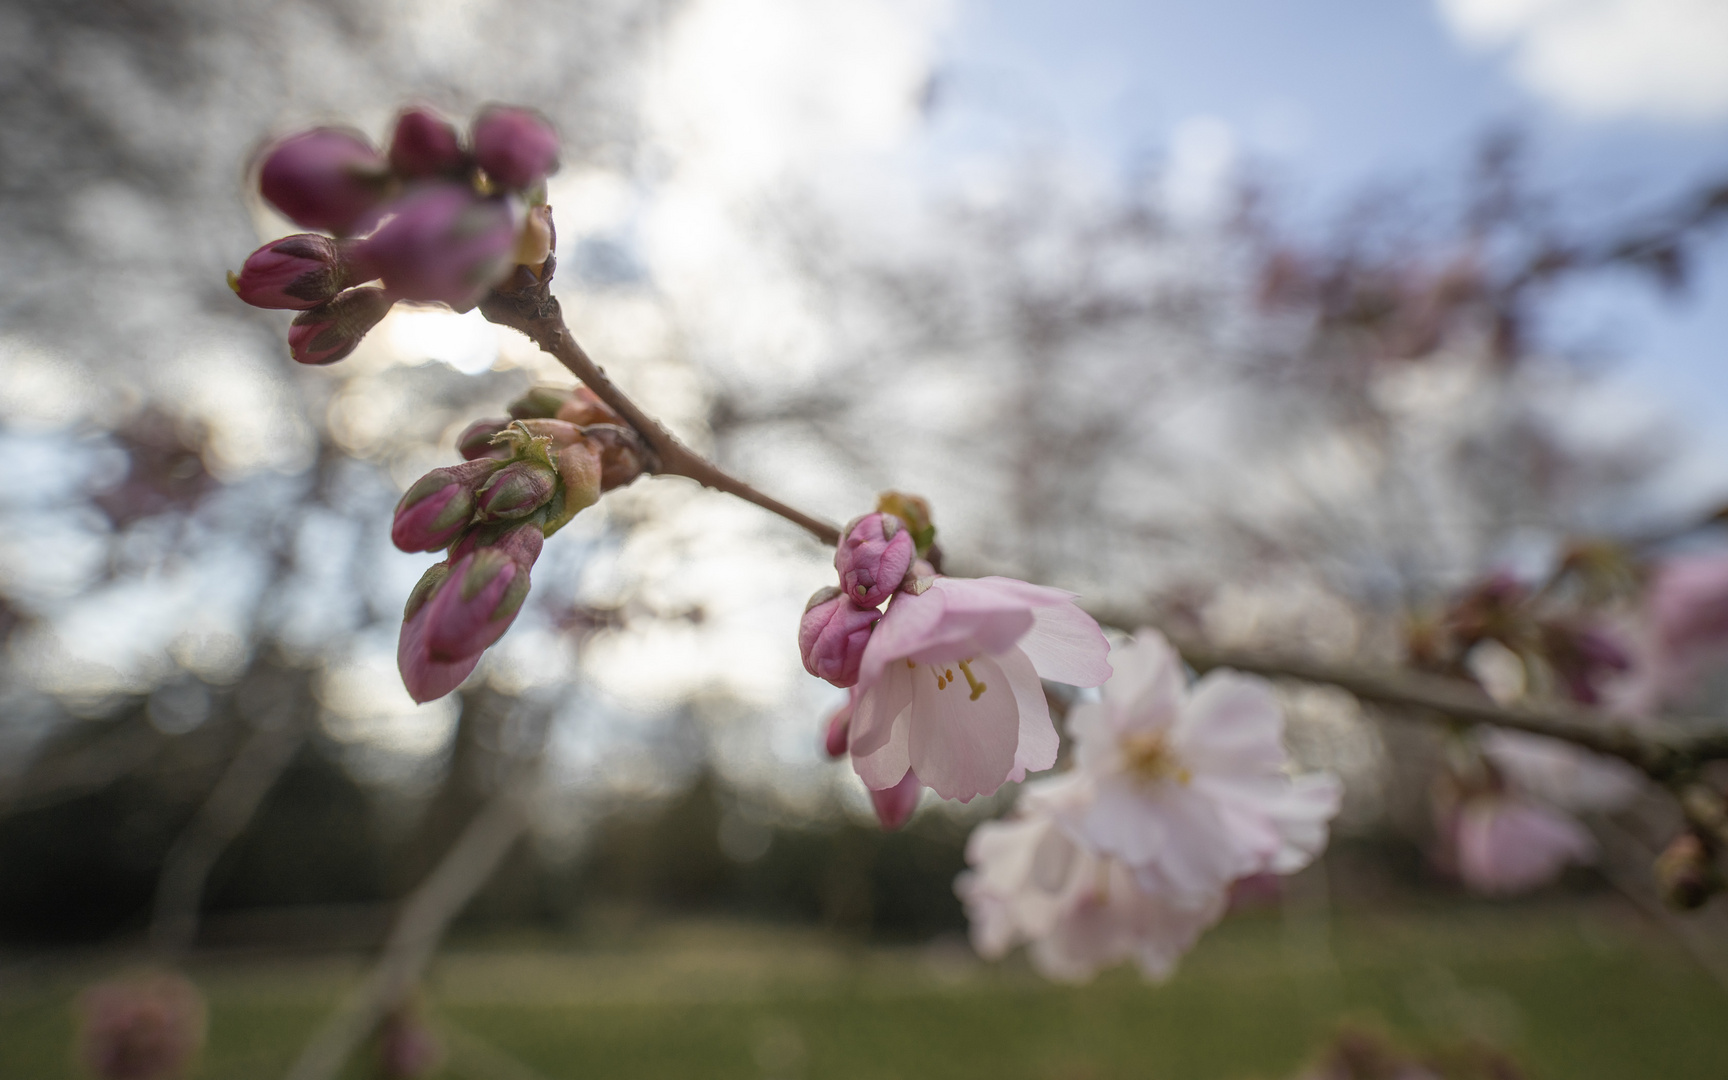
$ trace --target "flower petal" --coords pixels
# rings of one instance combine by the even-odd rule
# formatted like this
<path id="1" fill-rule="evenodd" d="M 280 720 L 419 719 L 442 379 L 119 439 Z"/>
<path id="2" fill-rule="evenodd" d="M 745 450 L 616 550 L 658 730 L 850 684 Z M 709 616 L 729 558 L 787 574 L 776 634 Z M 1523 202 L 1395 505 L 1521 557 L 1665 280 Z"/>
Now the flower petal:
<path id="1" fill-rule="evenodd" d="M 986 689 L 981 694 L 970 691 L 966 680 L 948 681 L 939 690 L 934 667 L 922 664 L 914 674 L 908 748 L 911 765 L 923 782 L 943 797 L 963 801 L 996 791 L 1014 768 L 1019 731 L 1019 706 L 1010 678 L 993 658 L 979 655 L 969 662 L 974 676 Z"/>
<path id="2" fill-rule="evenodd" d="M 1018 741 L 1012 770 L 1006 779 L 1018 782 L 1024 780 L 1028 772 L 1039 772 L 1054 766 L 1059 750 L 1059 737 L 1051 718 L 1040 678 L 1031 661 L 1021 650 L 1016 648 L 993 657 L 1002 670 L 1015 696 L 1019 713 Z"/>

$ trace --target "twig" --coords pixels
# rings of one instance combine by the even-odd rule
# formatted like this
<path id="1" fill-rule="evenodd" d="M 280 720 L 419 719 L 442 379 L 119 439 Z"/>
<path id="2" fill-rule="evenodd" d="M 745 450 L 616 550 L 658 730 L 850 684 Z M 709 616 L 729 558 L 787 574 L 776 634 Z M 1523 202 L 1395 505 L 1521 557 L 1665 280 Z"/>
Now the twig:
<path id="1" fill-rule="evenodd" d="M 332 1080 L 392 1009 L 401 1004 L 420 979 L 450 924 L 487 880 L 529 825 L 526 796 L 538 767 L 536 759 L 518 769 L 476 815 L 428 878 L 407 900 L 385 946 L 384 953 L 364 985 L 324 1023 L 288 1074 L 288 1080 Z"/>
<path id="2" fill-rule="evenodd" d="M 653 453 L 647 469 L 656 474 L 681 476 L 748 501 L 803 528 L 826 545 L 836 545 L 840 538 L 838 527 L 780 502 L 722 470 L 688 448 L 616 386 L 579 345 L 563 320 L 561 307 L 549 288 L 554 260 L 549 258 L 539 277 L 520 267 L 518 279 L 488 295 L 478 309 L 492 322 L 519 330 L 560 362 L 639 433 Z"/>
<path id="3" fill-rule="evenodd" d="M 291 762 L 305 737 L 299 724 L 286 724 L 258 729 L 239 750 L 202 807 L 169 849 L 159 876 L 150 933 L 153 944 L 170 955 L 189 948 L 196 939 L 205 884 L 221 853 L 244 831 L 264 799 Z"/>

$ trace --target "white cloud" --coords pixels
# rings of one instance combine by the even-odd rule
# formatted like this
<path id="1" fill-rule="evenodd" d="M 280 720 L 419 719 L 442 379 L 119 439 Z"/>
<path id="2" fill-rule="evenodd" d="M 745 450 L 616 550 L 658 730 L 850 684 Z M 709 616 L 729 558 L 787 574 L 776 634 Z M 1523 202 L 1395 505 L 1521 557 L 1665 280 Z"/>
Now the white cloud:
<path id="1" fill-rule="evenodd" d="M 1479 49 L 1508 49 L 1515 75 L 1532 90 L 1581 115 L 1592 117 L 1645 116 L 1682 121 L 1707 121 L 1728 117 L 1728 3 L 1723 0 L 1436 0 L 1443 17 L 1462 42 Z"/>

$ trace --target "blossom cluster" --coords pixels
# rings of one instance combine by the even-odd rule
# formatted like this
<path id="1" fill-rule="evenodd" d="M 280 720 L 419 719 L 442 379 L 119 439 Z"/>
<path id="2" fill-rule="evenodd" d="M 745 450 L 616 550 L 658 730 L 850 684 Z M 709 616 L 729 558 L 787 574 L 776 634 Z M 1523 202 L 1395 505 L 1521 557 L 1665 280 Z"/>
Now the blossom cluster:
<path id="1" fill-rule="evenodd" d="M 1607 545 L 1579 546 L 1562 560 L 1556 574 L 1540 589 L 1505 573 L 1493 574 L 1463 592 L 1434 620 L 1414 628 L 1411 655 L 1419 666 L 1472 679 L 1499 702 L 1510 704 L 1532 696 L 1556 696 L 1606 710 L 1636 724 L 1649 720 L 1663 707 L 1684 703 L 1696 693 L 1706 672 L 1728 657 L 1728 557 L 1687 553 L 1640 566 L 1626 551 Z M 1614 811 L 1629 805 L 1644 786 L 1636 769 L 1561 741 L 1499 729 L 1456 740 L 1433 796 L 1440 862 L 1471 890 L 1491 896 L 1526 892 L 1553 880 L 1569 865 L 1590 863 L 1597 855 L 1596 841 L 1577 815 Z"/>
<path id="2" fill-rule="evenodd" d="M 554 237 L 543 183 L 558 166 L 558 139 L 548 123 L 530 110 L 493 106 L 476 116 L 466 146 L 454 125 L 429 109 L 414 106 L 399 114 L 388 149 L 380 152 L 360 132 L 338 127 L 318 127 L 277 140 L 262 155 L 257 177 L 262 196 L 293 223 L 318 231 L 287 236 L 258 248 L 228 281 L 239 298 L 256 307 L 297 310 L 287 338 L 295 361 L 325 365 L 346 357 L 397 301 L 446 304 L 459 311 L 471 308 L 518 264 L 538 269 L 551 253 Z"/>
<path id="3" fill-rule="evenodd" d="M 1150 979 L 1165 979 L 1202 932 L 1222 917 L 1233 884 L 1262 874 L 1288 874 L 1306 866 L 1323 848 L 1342 793 L 1336 777 L 1326 773 L 1295 774 L 1282 741 L 1284 714 L 1268 683 L 1230 671 L 1213 671 L 1190 687 L 1181 659 L 1157 631 L 1145 630 L 1110 654 L 1115 670 L 1099 701 L 1079 704 L 1070 711 L 1070 730 L 1076 741 L 1073 770 L 1023 787 L 1013 817 L 979 826 L 966 847 L 970 869 L 956 881 L 979 953 L 996 958 L 1023 941 L 1036 968 L 1048 977 L 1070 981 L 1087 980 L 1100 969 L 1131 957 Z"/>
<path id="4" fill-rule="evenodd" d="M 512 403 L 509 417 L 477 421 L 457 439 L 464 463 L 430 471 L 407 490 L 396 509 L 391 540 L 406 552 L 447 550 L 446 558 L 429 569 L 409 597 L 399 640 L 398 661 L 403 680 L 414 700 L 425 702 L 449 693 L 473 671 L 481 656 L 511 625 L 530 591 L 530 573 L 544 541 L 607 491 L 629 483 L 642 473 L 643 459 L 635 434 L 585 387 L 568 390 L 541 388 Z"/>
<path id="5" fill-rule="evenodd" d="M 944 798 L 965 802 L 1055 764 L 1059 742 L 1040 680 L 1095 688 L 1109 678 L 1108 643 L 1095 621 L 1074 603 L 1074 594 L 1002 577 L 968 579 L 940 575 L 933 564 L 935 530 L 923 500 L 889 493 L 877 510 L 846 527 L 834 561 L 840 584 L 813 595 L 800 626 L 800 647 L 807 670 L 851 691 L 848 700 L 830 722 L 827 745 L 834 757 L 847 755 L 872 796 L 884 825 L 892 829 L 906 821 L 926 786 Z"/>

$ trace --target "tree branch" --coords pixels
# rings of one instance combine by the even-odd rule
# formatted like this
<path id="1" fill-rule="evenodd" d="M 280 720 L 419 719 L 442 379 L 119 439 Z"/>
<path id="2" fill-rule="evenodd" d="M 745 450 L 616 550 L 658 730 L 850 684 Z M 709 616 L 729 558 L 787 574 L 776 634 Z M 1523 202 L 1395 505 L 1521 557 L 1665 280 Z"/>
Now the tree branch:
<path id="1" fill-rule="evenodd" d="M 181 832 L 167 854 L 158 879 L 150 932 L 152 943 L 171 955 L 188 949 L 196 939 L 205 884 L 220 855 L 244 831 L 264 799 L 290 763 L 305 737 L 297 722 L 258 729 L 239 750 L 190 824 Z"/>
<path id="2" fill-rule="evenodd" d="M 528 827 L 527 793 L 538 768 L 537 757 L 517 769 L 472 820 L 435 869 L 405 903 L 379 961 L 365 984 L 326 1021 L 288 1074 L 288 1080 L 332 1080 L 393 1008 L 401 1004 L 422 976 L 451 923 L 490 876 Z"/>
<path id="3" fill-rule="evenodd" d="M 638 432 L 653 454 L 647 470 L 655 474 L 682 476 L 748 501 L 801 527 L 828 546 L 839 544 L 839 528 L 781 502 L 727 473 L 688 448 L 618 388 L 578 344 L 563 320 L 560 305 L 549 289 L 554 262 L 550 257 L 538 276 L 519 266 L 517 278 L 489 294 L 478 307 L 487 320 L 518 330 L 559 361 Z"/>

